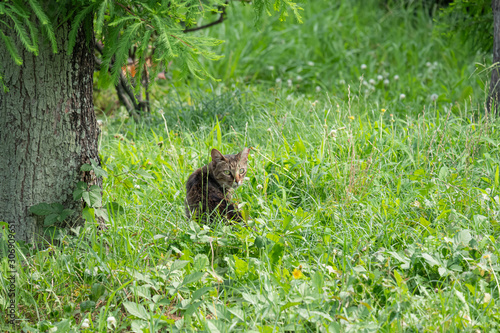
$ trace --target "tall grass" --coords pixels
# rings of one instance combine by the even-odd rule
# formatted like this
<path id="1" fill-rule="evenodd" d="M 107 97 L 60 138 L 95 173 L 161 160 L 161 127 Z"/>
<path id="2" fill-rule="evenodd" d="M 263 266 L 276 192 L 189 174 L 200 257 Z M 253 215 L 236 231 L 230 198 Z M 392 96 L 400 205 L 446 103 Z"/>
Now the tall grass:
<path id="1" fill-rule="evenodd" d="M 178 331 L 243 332 L 475 331 L 492 332 L 500 330 L 499 264 L 499 119 L 483 111 L 485 73 L 477 73 L 475 62 L 482 61 L 482 55 L 432 33 L 432 20 L 419 7 L 385 9 L 376 2 L 340 2 L 314 1 L 306 5 L 304 26 L 265 19 L 254 28 L 248 8 L 231 5 L 228 21 L 206 33 L 228 40 L 219 51 L 227 56 L 221 62 L 208 64 L 221 82 L 197 82 L 187 86 L 180 82 L 156 90 L 153 111 L 138 124 L 119 112 L 105 119 L 100 143 L 101 159 L 108 176 L 104 181 L 104 201 L 115 202 L 107 230 L 99 231 L 91 221 L 74 233 L 62 233 L 59 246 L 19 252 L 18 315 L 25 330 L 46 332 L 56 325 L 60 330 L 170 332 Z M 245 147 L 252 147 L 247 184 L 235 193 L 240 207 L 250 215 L 252 228 L 225 225 L 222 221 L 208 227 L 184 219 L 184 183 L 191 172 L 209 162 L 209 150 L 214 147 L 228 154 Z"/>

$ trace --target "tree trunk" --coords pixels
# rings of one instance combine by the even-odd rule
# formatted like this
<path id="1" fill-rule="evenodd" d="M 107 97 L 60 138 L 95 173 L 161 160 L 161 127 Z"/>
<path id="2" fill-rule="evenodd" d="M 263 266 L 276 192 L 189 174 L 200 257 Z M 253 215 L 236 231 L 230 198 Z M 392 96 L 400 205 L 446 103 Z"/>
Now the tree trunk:
<path id="1" fill-rule="evenodd" d="M 498 112 L 498 105 L 500 101 L 500 37 L 500 0 L 492 0 L 492 6 L 494 21 L 494 33 L 493 56 L 493 67 L 490 85 L 489 97 L 487 103 L 487 108 L 492 112 Z"/>
<path id="2" fill-rule="evenodd" d="M 63 222 L 55 225 L 61 227 L 74 226 L 82 223 L 81 213 L 83 203 L 74 201 L 72 194 L 78 181 L 101 185 L 100 180 L 96 179 L 92 172 L 79 172 L 83 163 L 90 163 L 90 159 L 98 160 L 98 131 L 93 105 L 93 77 L 94 63 L 93 32 L 88 32 L 87 39 L 83 26 L 92 28 L 92 22 L 87 22 L 79 29 L 76 45 L 72 54 L 68 56 L 67 49 L 71 21 L 54 25 L 59 52 L 54 54 L 49 43 L 39 36 L 39 55 L 36 56 L 25 50 L 13 29 L 2 31 L 12 37 L 24 63 L 20 66 L 15 65 L 4 45 L 0 42 L 0 61 L 5 83 L 10 92 L 0 91 L 0 221 L 7 221 L 16 234 L 16 240 L 31 243 L 38 240 L 38 236 L 43 232 L 43 218 L 30 213 L 29 207 L 41 203 L 60 203 L 66 208 L 74 210 L 74 214 Z M 38 31 L 43 30 L 39 24 Z"/>

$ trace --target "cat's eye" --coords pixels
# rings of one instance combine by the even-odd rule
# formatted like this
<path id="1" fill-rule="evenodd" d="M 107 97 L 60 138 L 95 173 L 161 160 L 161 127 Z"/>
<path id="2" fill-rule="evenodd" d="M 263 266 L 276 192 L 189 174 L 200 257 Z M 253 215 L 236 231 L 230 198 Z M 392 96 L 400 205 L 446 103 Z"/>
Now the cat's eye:
<path id="1" fill-rule="evenodd" d="M 240 174 L 243 174 L 245 171 L 244 167 L 243 169 L 242 167 L 239 171 Z"/>
<path id="2" fill-rule="evenodd" d="M 226 170 L 225 169 L 224 174 L 229 175 L 231 174 L 230 170 Z"/>

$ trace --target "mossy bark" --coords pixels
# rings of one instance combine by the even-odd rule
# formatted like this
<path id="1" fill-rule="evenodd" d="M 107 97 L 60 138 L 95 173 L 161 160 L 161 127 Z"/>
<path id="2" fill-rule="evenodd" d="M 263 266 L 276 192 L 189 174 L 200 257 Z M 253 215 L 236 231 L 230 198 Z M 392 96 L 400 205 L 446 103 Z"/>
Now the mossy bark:
<path id="1" fill-rule="evenodd" d="M 78 181 L 83 180 L 90 184 L 102 185 L 92 174 L 80 172 L 81 165 L 93 159 L 98 161 L 98 131 L 93 105 L 93 73 L 94 67 L 93 38 L 86 38 L 83 27 L 78 33 L 76 45 L 72 54 L 68 56 L 67 51 L 70 22 L 55 25 L 59 52 L 54 54 L 49 43 L 40 36 L 38 56 L 26 51 L 17 37 L 13 29 L 3 31 L 14 39 L 24 62 L 21 66 L 15 65 L 5 47 L 0 42 L 0 62 L 5 85 L 9 88 L 8 92 L 0 91 L 0 221 L 5 221 L 14 226 L 17 240 L 32 243 L 43 230 L 43 217 L 38 217 L 29 212 L 29 207 L 41 203 L 60 203 L 72 210 L 76 213 L 59 226 L 77 225 L 82 223 L 81 215 L 82 203 L 73 201 L 72 193 Z"/>

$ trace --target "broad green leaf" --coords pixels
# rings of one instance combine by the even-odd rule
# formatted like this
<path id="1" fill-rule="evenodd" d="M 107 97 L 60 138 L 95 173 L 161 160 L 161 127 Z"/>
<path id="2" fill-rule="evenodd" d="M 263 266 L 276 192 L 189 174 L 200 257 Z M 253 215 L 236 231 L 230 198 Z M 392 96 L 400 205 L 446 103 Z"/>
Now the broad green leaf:
<path id="1" fill-rule="evenodd" d="M 103 284 L 99 283 L 94 283 L 91 288 L 90 297 L 91 300 L 97 302 L 97 301 L 104 293 L 106 289 L 105 288 Z"/>
<path id="2" fill-rule="evenodd" d="M 422 256 L 427 262 L 431 267 L 436 266 L 441 266 L 441 264 L 435 259 L 430 255 L 426 253 L 423 253 Z"/>
<path id="3" fill-rule="evenodd" d="M 269 254 L 269 259 L 270 257 L 271 264 L 276 264 L 282 256 L 284 249 L 283 245 L 276 243 L 272 248 Z"/>
<path id="4" fill-rule="evenodd" d="M 135 303 L 127 301 L 127 302 L 122 303 L 128 312 L 132 315 L 141 319 L 148 320 L 148 314 L 145 308 L 140 304 Z"/>
<path id="5" fill-rule="evenodd" d="M 203 287 L 195 291 L 192 295 L 192 301 L 194 301 L 200 298 L 207 292 L 211 290 L 214 290 L 214 287 L 206 286 L 207 287 Z"/>
<path id="6" fill-rule="evenodd" d="M 246 274 L 248 270 L 248 263 L 243 260 L 239 259 L 236 255 L 233 255 L 233 257 L 235 261 L 236 274 L 241 277 L 242 276 Z"/>
<path id="7" fill-rule="evenodd" d="M 195 282 L 201 279 L 205 273 L 203 272 L 197 272 L 190 274 L 185 277 L 181 284 L 181 286 L 184 286 Z"/>
<path id="8" fill-rule="evenodd" d="M 41 203 L 30 207 L 29 210 L 32 213 L 39 216 L 43 216 L 51 214 L 56 212 L 53 207 L 49 204 L 45 203 Z"/>
<path id="9" fill-rule="evenodd" d="M 58 221 L 59 214 L 55 213 L 54 213 L 46 216 L 44 220 L 44 227 L 47 227 L 52 225 Z"/>

